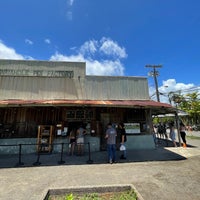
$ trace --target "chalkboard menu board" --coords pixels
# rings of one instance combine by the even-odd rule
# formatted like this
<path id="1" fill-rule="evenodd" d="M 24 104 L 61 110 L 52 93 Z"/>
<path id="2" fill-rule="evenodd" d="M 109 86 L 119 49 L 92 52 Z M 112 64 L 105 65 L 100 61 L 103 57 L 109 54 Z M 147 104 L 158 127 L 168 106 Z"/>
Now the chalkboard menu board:
<path id="1" fill-rule="evenodd" d="M 77 110 L 76 113 L 76 118 L 79 119 L 83 119 L 84 117 L 84 110 Z"/>
<path id="2" fill-rule="evenodd" d="M 74 118 L 75 118 L 75 111 L 71 110 L 69 111 L 67 111 L 67 118 L 71 119 Z"/>
<path id="3" fill-rule="evenodd" d="M 93 117 L 93 111 L 91 110 L 87 110 L 85 113 L 85 118 L 88 119 L 92 119 Z"/>
<path id="4" fill-rule="evenodd" d="M 66 114 L 67 119 L 92 119 L 94 116 L 93 110 L 86 110 L 80 109 L 82 110 L 68 110 Z"/>

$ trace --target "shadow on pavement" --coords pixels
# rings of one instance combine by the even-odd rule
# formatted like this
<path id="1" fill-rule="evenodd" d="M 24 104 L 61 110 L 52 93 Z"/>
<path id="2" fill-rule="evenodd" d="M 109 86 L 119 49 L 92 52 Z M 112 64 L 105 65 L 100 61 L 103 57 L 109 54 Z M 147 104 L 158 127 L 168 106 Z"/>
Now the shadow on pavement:
<path id="1" fill-rule="evenodd" d="M 107 158 L 107 152 L 105 151 L 102 151 L 98 152 L 93 152 L 89 155 L 88 153 L 84 153 L 86 154 L 82 156 L 70 156 L 65 153 L 61 154 L 62 153 L 43 154 L 37 155 L 39 154 L 22 154 L 20 158 L 18 154 L 6 155 L 0 155 L 0 168 L 26 167 L 32 167 L 39 166 L 37 167 L 48 166 L 70 165 L 101 164 L 106 164 L 108 159 Z M 127 150 L 127 159 L 125 160 L 121 160 L 120 158 L 121 152 L 119 151 L 116 152 L 116 162 L 119 163 L 141 162 L 156 161 L 160 161 L 181 160 L 186 159 L 186 158 L 178 154 L 168 150 L 162 147 L 158 147 L 154 149 L 136 150 Z"/>
<path id="2" fill-rule="evenodd" d="M 165 139 L 157 138 L 157 147 L 174 147 L 173 142 L 171 140 Z M 190 144 L 187 144 L 187 147 L 193 148 L 197 148 L 197 146 L 194 146 Z M 180 143 L 176 142 L 177 147 L 180 145 L 178 144 Z M 183 143 L 180 144 L 183 146 Z"/>

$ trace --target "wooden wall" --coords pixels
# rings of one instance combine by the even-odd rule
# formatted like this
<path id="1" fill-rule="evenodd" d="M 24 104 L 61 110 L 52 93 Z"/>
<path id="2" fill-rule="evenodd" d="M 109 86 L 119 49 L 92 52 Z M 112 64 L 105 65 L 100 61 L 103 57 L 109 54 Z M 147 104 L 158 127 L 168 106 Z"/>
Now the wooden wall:
<path id="1" fill-rule="evenodd" d="M 105 108 L 86 107 L 81 107 L 20 107 L 0 108 L 0 138 L 16 138 L 27 137 L 25 138 L 37 137 L 37 133 L 38 125 L 54 125 L 62 123 L 64 126 L 68 126 L 68 123 L 72 122 L 79 123 L 77 122 L 91 123 L 91 129 L 96 129 L 96 135 L 101 135 L 105 130 L 107 122 L 111 122 L 115 124 L 122 122 L 140 122 L 145 123 L 145 113 L 143 109 L 123 108 Z M 108 119 L 103 119 L 103 116 L 108 116 Z"/>

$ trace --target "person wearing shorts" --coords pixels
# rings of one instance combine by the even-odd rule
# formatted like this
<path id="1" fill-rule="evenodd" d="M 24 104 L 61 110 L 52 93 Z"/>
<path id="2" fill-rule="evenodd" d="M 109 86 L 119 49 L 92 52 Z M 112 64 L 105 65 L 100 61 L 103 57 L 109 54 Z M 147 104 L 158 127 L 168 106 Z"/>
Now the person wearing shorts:
<path id="1" fill-rule="evenodd" d="M 76 138 L 77 148 L 77 155 L 83 155 L 84 153 L 84 136 L 86 132 L 86 131 L 83 127 L 83 125 L 81 125 L 77 130 Z"/>

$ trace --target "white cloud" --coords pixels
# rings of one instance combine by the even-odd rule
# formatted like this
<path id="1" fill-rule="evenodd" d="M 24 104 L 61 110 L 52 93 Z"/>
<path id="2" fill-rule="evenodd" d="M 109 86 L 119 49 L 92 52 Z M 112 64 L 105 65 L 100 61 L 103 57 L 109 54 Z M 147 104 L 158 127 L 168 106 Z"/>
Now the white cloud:
<path id="1" fill-rule="evenodd" d="M 57 52 L 49 58 L 51 59 L 49 60 L 54 61 L 62 61 L 77 62 L 85 62 L 84 58 L 81 54 L 68 56 L 61 54 Z"/>
<path id="2" fill-rule="evenodd" d="M 86 60 L 86 66 L 87 66 L 86 70 L 86 74 L 89 75 L 97 75 L 118 76 L 116 75 L 121 76 L 124 74 L 124 68 L 122 64 L 119 60 L 113 61 L 109 60 L 105 60 L 101 62 L 97 60 Z"/>
<path id="3" fill-rule="evenodd" d="M 16 53 L 15 49 L 11 48 L 12 47 L 7 47 L 1 40 L 0 43 L 0 59 L 14 59 L 18 60 L 23 59 L 21 60 L 25 59 L 25 57 L 17 53 Z"/>
<path id="4" fill-rule="evenodd" d="M 69 7 L 70 6 L 72 6 L 74 2 L 74 0 L 68 0 Z"/>
<path id="5" fill-rule="evenodd" d="M 55 61 L 61 61 L 82 62 L 86 62 L 86 74 L 89 75 L 109 75 L 118 76 L 116 75 L 123 76 L 124 74 L 124 67 L 120 60 L 122 56 L 121 57 L 118 53 L 112 56 L 110 54 L 109 59 L 102 56 L 100 48 L 104 42 L 105 40 L 103 40 L 103 39 L 99 41 L 95 40 L 91 40 L 87 41 L 82 45 L 78 48 L 77 46 L 71 49 L 77 53 L 70 55 L 65 55 L 61 53 L 57 52 L 55 52 L 55 54 L 50 57 L 50 60 Z M 1 40 L 0 43 L 0 59 L 8 59 L 29 60 L 33 60 L 33 58 L 29 56 L 25 56 L 17 53 L 14 48 L 9 47 L 5 45 Z M 48 38 L 44 40 L 47 44 L 51 42 Z M 115 42 L 110 42 L 111 46 L 114 44 L 118 44 Z M 119 47 L 119 49 L 122 48 L 118 45 L 115 45 L 115 47 Z M 118 57 L 115 55 L 119 55 Z"/>
<path id="6" fill-rule="evenodd" d="M 91 41 L 86 41 L 80 48 L 80 53 L 84 55 L 87 54 L 91 55 L 95 53 L 97 50 L 98 46 L 98 42 L 94 40 L 89 40 Z"/>
<path id="7" fill-rule="evenodd" d="M 29 40 L 30 39 L 25 39 L 25 43 L 31 45 L 33 45 L 33 41 Z"/>
<path id="8" fill-rule="evenodd" d="M 72 11 L 67 11 L 66 15 L 68 20 L 71 21 L 73 17 L 72 15 Z"/>
<path id="9" fill-rule="evenodd" d="M 96 53 L 101 54 L 101 55 L 109 57 L 111 59 L 117 59 L 126 58 L 127 56 L 126 51 L 124 47 L 120 47 L 117 42 L 114 41 L 108 38 L 103 37 L 100 41 L 94 40 L 90 40 L 85 42 L 80 48 L 80 53 L 86 56 L 91 56 L 95 54 Z"/>
<path id="10" fill-rule="evenodd" d="M 163 86 L 162 86 L 159 88 L 162 93 L 162 91 L 165 92 L 163 91 L 170 92 L 180 92 L 184 93 L 184 91 L 189 89 L 195 86 L 193 85 L 195 84 L 187 84 L 181 83 L 177 83 L 175 79 L 169 79 L 165 81 L 163 81 Z"/>
<path id="11" fill-rule="evenodd" d="M 50 39 L 46 38 L 44 41 L 45 43 L 50 44 L 51 43 Z"/>
<path id="12" fill-rule="evenodd" d="M 127 56 L 126 52 L 124 47 L 120 47 L 117 43 L 118 42 L 115 42 L 112 40 L 108 38 L 104 38 L 106 37 L 102 38 L 100 42 L 101 42 L 101 45 L 99 50 L 105 54 L 107 55 L 114 56 L 121 58 L 126 58 Z"/>
<path id="13" fill-rule="evenodd" d="M 73 55 L 69 56 L 61 54 L 57 52 L 55 54 L 51 56 L 50 60 L 55 61 L 60 61 L 79 62 L 86 62 L 86 74 L 89 75 L 110 75 L 108 76 L 115 75 L 123 75 L 124 73 L 124 68 L 122 64 L 119 60 L 114 61 L 108 60 L 99 61 L 97 60 L 93 60 L 86 58 L 81 54 Z"/>
<path id="14" fill-rule="evenodd" d="M 74 46 L 69 49 L 73 51 L 74 51 L 78 48 L 75 46 Z"/>
<path id="15" fill-rule="evenodd" d="M 169 103 L 169 94 L 172 92 L 177 94 L 181 94 L 182 95 L 190 93 L 195 91 L 191 89 L 196 87 L 195 86 L 195 85 L 191 83 L 190 84 L 178 83 L 177 83 L 175 79 L 167 79 L 169 80 L 165 80 L 162 82 L 162 86 L 161 86 L 158 88 L 160 95 L 159 94 L 160 100 L 160 101 L 165 103 Z M 156 94 L 155 89 L 154 87 L 150 87 L 149 90 L 150 96 L 152 96 L 152 99 L 155 100 L 156 100 Z"/>
<path id="16" fill-rule="evenodd" d="M 124 74 L 124 67 L 120 60 L 120 59 L 125 57 L 126 53 L 124 48 L 120 47 L 117 43 L 109 39 L 104 38 L 99 41 L 95 40 L 91 40 L 87 41 L 79 48 L 76 47 L 75 50 L 77 51 L 75 55 L 64 55 L 60 53 L 56 52 L 55 54 L 51 56 L 50 60 L 63 61 L 73 61 L 86 62 L 86 74 L 89 75 L 107 75 L 118 76 L 116 75 L 123 76 Z M 106 43 L 106 45 L 107 51 L 103 54 L 107 54 L 105 56 L 109 55 L 109 59 L 102 56 L 102 49 L 101 49 Z M 97 59 L 100 55 L 101 59 Z"/>
<path id="17" fill-rule="evenodd" d="M 67 0 L 67 5 L 66 12 L 66 16 L 69 21 L 72 21 L 73 17 L 72 8 L 74 1 L 75 0 Z"/>
<path id="18" fill-rule="evenodd" d="M 17 53 L 14 48 L 6 46 L 0 39 L 0 59 L 6 59 L 21 60 L 33 60 L 35 59 L 30 56 L 25 56 Z"/>

